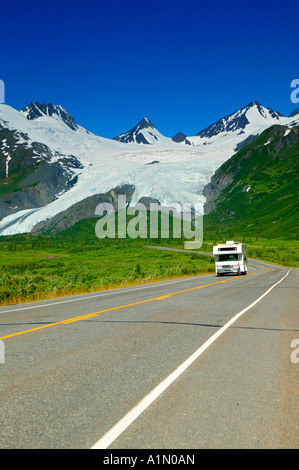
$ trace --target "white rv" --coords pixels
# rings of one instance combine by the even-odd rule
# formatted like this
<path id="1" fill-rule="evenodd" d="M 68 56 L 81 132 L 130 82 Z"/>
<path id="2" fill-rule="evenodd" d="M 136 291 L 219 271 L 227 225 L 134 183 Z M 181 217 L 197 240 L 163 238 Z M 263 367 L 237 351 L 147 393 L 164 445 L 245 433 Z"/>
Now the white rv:
<path id="1" fill-rule="evenodd" d="M 226 244 L 220 244 L 213 247 L 213 253 L 215 256 L 215 260 L 216 274 L 220 276 L 228 273 L 232 274 L 242 274 L 246 275 L 248 270 L 247 251 L 247 247 L 245 244 L 232 241 L 227 241 Z"/>

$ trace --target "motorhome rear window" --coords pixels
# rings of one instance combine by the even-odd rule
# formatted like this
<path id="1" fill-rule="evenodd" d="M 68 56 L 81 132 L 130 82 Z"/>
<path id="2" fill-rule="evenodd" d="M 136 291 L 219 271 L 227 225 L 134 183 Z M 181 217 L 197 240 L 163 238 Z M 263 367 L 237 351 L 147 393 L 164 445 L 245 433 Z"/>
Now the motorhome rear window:
<path id="1" fill-rule="evenodd" d="M 218 251 L 232 251 L 237 250 L 237 247 L 226 247 L 222 248 L 218 248 Z"/>

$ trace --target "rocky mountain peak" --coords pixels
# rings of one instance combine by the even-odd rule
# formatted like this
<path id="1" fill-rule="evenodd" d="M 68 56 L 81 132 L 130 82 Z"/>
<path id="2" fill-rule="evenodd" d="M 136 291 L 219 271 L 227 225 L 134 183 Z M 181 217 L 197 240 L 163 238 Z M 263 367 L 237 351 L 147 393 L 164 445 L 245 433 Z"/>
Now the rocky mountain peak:
<path id="1" fill-rule="evenodd" d="M 67 125 L 73 130 L 77 130 L 78 126 L 72 116 L 63 108 L 59 105 L 55 105 L 51 103 L 46 104 L 39 102 L 31 102 L 30 104 L 21 110 L 21 113 L 25 115 L 28 120 L 32 120 L 37 119 L 41 117 L 46 116 L 52 117 L 53 116 L 57 116 Z"/>
<path id="2" fill-rule="evenodd" d="M 127 132 L 116 137 L 113 139 L 121 142 L 128 143 L 132 143 L 153 144 L 152 139 L 158 141 L 158 137 L 159 133 L 155 127 L 147 117 L 144 117 L 137 125 Z"/>

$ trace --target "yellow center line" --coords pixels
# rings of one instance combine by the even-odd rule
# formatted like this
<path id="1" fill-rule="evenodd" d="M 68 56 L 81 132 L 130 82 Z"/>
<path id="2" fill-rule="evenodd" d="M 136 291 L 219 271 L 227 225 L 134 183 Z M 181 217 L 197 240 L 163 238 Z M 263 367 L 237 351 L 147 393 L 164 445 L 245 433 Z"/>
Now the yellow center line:
<path id="1" fill-rule="evenodd" d="M 271 268 L 267 268 L 263 266 L 257 265 L 259 267 L 264 269 L 262 270 L 271 270 Z"/>
<path id="2" fill-rule="evenodd" d="M 31 329 L 11 334 L 6 336 L 0 337 L 0 340 L 2 340 L 13 337 L 36 331 L 58 325 L 65 325 L 76 322 L 88 319 L 104 313 L 113 311 L 138 305 L 157 300 L 162 300 L 170 297 L 176 295 L 195 290 L 201 289 L 218 284 L 224 283 L 239 278 L 243 276 L 236 276 L 235 278 L 231 278 L 224 280 L 200 286 L 190 288 L 162 296 L 140 301 L 133 303 L 120 306 L 114 307 L 84 315 L 48 324 Z M 256 271 L 247 275 L 255 274 L 262 271 Z"/>

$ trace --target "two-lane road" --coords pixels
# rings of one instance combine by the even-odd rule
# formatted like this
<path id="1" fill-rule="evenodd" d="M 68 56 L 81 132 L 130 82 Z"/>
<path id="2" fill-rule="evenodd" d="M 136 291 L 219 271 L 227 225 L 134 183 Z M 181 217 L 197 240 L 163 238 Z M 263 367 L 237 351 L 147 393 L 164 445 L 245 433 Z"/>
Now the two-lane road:
<path id="1" fill-rule="evenodd" d="M 0 448 L 174 448 L 298 447 L 298 379 L 299 365 L 291 361 L 291 341 L 299 337 L 298 306 L 298 269 L 291 270 L 251 260 L 248 276 L 230 276 L 218 278 L 214 275 L 198 276 L 72 297 L 0 308 L 0 336 L 5 346 L 5 363 L 0 365 Z"/>

